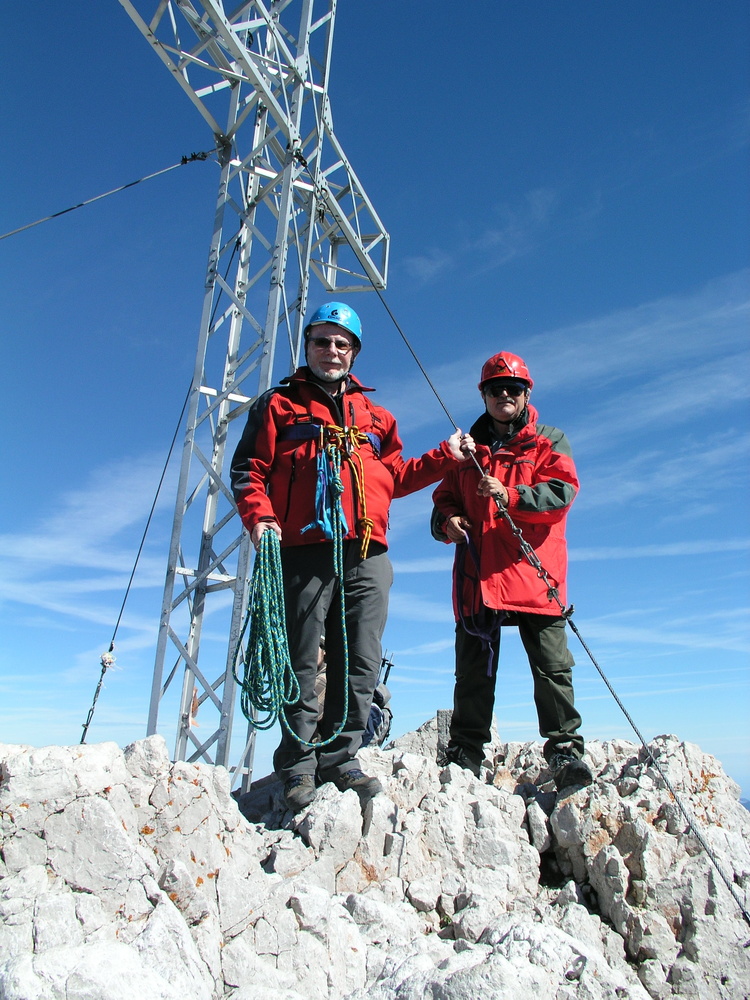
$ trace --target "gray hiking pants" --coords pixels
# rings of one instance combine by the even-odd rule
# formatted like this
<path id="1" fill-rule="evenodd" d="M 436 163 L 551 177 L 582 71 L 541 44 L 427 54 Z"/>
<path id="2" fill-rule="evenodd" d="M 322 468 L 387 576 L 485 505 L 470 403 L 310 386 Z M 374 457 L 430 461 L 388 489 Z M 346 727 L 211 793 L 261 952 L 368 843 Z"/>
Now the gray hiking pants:
<path id="1" fill-rule="evenodd" d="M 322 741 L 337 729 L 345 715 L 343 731 L 333 742 L 319 749 L 302 745 L 282 726 L 281 742 L 274 754 L 274 768 L 282 782 L 297 774 L 316 774 L 321 784 L 359 766 L 356 756 L 368 718 L 382 657 L 381 641 L 387 617 L 388 597 L 393 578 L 392 567 L 384 545 L 371 543 L 367 559 L 361 559 L 359 540 L 344 541 L 344 609 L 348 650 L 348 704 L 344 713 L 346 697 L 344 641 L 339 583 L 334 571 L 333 543 L 325 543 L 281 548 L 289 649 L 292 666 L 300 687 L 300 699 L 286 709 L 286 719 L 293 732 L 310 742 L 317 728 Z M 323 715 L 318 723 L 318 702 L 315 689 L 321 635 L 325 635 L 327 682 Z"/>

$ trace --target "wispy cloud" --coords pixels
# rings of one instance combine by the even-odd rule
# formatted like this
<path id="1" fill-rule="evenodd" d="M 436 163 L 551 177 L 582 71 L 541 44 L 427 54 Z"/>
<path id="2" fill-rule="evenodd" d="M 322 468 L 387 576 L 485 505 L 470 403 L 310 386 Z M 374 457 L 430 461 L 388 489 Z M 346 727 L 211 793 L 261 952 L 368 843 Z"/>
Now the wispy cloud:
<path id="1" fill-rule="evenodd" d="M 487 270 L 502 265 L 533 250 L 546 230 L 559 204 L 558 194 L 550 188 L 538 188 L 527 193 L 523 201 L 517 205 L 502 204 L 496 207 L 493 214 L 498 217 L 498 222 L 481 232 L 477 238 L 466 245 L 464 252 L 480 260 L 480 269 Z"/>
<path id="2" fill-rule="evenodd" d="M 407 256 L 404 260 L 404 266 L 408 273 L 421 282 L 427 283 L 451 268 L 453 262 L 451 257 L 444 251 L 434 248 L 420 255 Z"/>
<path id="3" fill-rule="evenodd" d="M 572 548 L 569 552 L 570 561 L 590 561 L 624 559 L 659 558 L 671 558 L 701 555 L 723 552 L 745 551 L 750 549 L 750 539 L 739 539 L 729 540 L 711 539 L 713 540 L 688 541 L 665 544 L 624 547 Z M 408 568 L 401 571 L 408 572 Z"/>
<path id="4" fill-rule="evenodd" d="M 76 621 L 111 627 L 132 572 L 142 529 L 145 525 L 161 470 L 159 458 L 151 455 L 124 460 L 95 469 L 80 488 L 49 498 L 55 512 L 21 533 L 0 535 L 0 599 L 8 606 L 19 606 L 32 611 L 25 618 L 30 627 L 36 619 L 44 629 L 70 631 Z M 162 536 L 158 555 L 149 545 L 141 557 L 132 587 L 137 590 L 163 586 L 166 543 Z M 142 646 L 153 642 L 154 620 L 134 613 L 127 616 L 133 642 Z"/>
<path id="5" fill-rule="evenodd" d="M 665 133 L 663 123 L 657 128 L 606 137 L 607 148 L 613 141 L 621 147 L 621 155 L 608 155 L 609 169 L 582 182 L 576 175 L 561 183 L 557 189 L 542 187 L 530 190 L 513 205 L 503 201 L 490 209 L 490 219 L 475 237 L 457 243 L 450 252 L 436 246 L 421 254 L 407 256 L 403 262 L 405 270 L 417 281 L 428 283 L 439 279 L 450 269 L 456 270 L 471 261 L 473 270 L 482 272 L 500 267 L 552 240 L 560 241 L 582 231 L 589 221 L 597 216 L 618 191 L 640 183 L 647 176 L 650 185 L 669 182 L 746 147 L 750 141 L 750 102 L 745 100 L 730 108 L 725 118 L 717 124 L 715 114 L 704 117 L 692 114 L 689 120 L 669 123 Z M 579 192 L 579 202 L 573 202 L 567 191 Z M 580 202 L 581 190 L 586 192 Z"/>
<path id="6" fill-rule="evenodd" d="M 135 525 L 144 525 L 159 477 L 159 460 L 152 455 L 120 461 L 93 470 L 85 486 L 53 498 L 54 512 L 44 519 L 33 532 L 0 535 L 0 558 L 23 562 L 28 568 L 37 563 L 48 573 L 51 567 L 101 569 L 121 572 L 132 567 L 133 557 L 131 544 L 117 544 L 117 537 Z"/>
<path id="7" fill-rule="evenodd" d="M 453 649 L 454 641 L 452 637 L 450 638 L 421 644 L 416 646 L 403 648 L 398 649 L 393 655 L 399 658 L 413 656 L 422 656 L 427 655 L 431 656 Z M 432 663 L 428 668 L 412 667 L 411 669 L 418 671 L 422 670 L 428 672 L 434 669 Z"/>
<path id="8" fill-rule="evenodd" d="M 451 253 L 435 246 L 423 254 L 406 256 L 403 263 L 405 270 L 416 280 L 426 283 L 433 281 L 449 270 L 471 261 L 473 267 L 483 271 L 499 267 L 518 257 L 531 253 L 544 238 L 559 204 L 559 194 L 551 188 L 543 187 L 528 191 L 517 204 L 499 203 L 490 211 L 490 222 L 477 234 L 456 244 Z"/>
<path id="9" fill-rule="evenodd" d="M 726 356 L 733 357 L 748 350 L 747 331 L 750 318 L 750 271 L 745 269 L 711 281 L 691 294 L 669 296 L 652 302 L 538 335 L 527 342 L 525 355 L 545 392 L 558 389 L 569 390 L 572 378 L 589 393 L 620 391 L 637 385 L 640 391 L 627 410 L 632 414 L 658 403 L 658 389 L 670 384 L 695 384 L 696 375 L 702 377 Z M 653 388 L 657 391 L 653 398 L 643 395 Z"/>
<path id="10" fill-rule="evenodd" d="M 710 650 L 746 653 L 750 651 L 750 637 L 746 623 L 747 609 L 736 612 L 740 617 L 740 623 L 727 623 L 724 629 L 714 628 L 707 630 L 701 628 L 700 622 L 695 623 L 692 628 L 667 621 L 640 626 L 604 620 L 587 620 L 585 625 L 578 624 L 587 643 L 590 638 L 598 643 L 617 646 L 628 649 L 631 653 L 635 647 L 667 647 L 674 650 Z"/>
<path id="11" fill-rule="evenodd" d="M 422 574 L 445 573 L 450 572 L 453 562 L 453 547 L 445 556 L 425 559 L 403 560 L 396 560 L 392 562 L 395 573 L 400 575 L 405 574 Z"/>
<path id="12" fill-rule="evenodd" d="M 392 595 L 389 607 L 389 617 L 414 622 L 431 623 L 452 623 L 453 615 L 450 603 L 450 581 L 446 576 L 446 597 L 444 601 L 427 599 L 421 594 L 398 591 Z"/>
<path id="13" fill-rule="evenodd" d="M 699 617 L 669 614 L 667 607 L 623 608 L 616 613 L 594 618 L 574 618 L 585 642 L 606 650 L 609 657 L 616 650 L 626 650 L 629 658 L 635 649 L 648 650 L 650 656 L 661 650 L 671 654 L 687 651 L 730 651 L 746 654 L 750 649 L 750 619 L 745 608 L 734 608 L 712 615 L 706 614 Z M 390 613 L 391 619 L 418 624 L 426 623 L 443 625 L 443 636 L 426 644 L 400 648 L 398 655 L 417 657 L 443 653 L 453 645 L 453 616 L 449 593 L 451 584 L 445 579 L 445 600 L 430 600 L 419 594 L 397 593 L 392 599 Z M 586 658 L 572 634 L 569 638 L 570 647 L 578 650 L 578 658 L 581 662 Z M 706 628 L 709 617 L 712 625 Z"/>
<path id="14" fill-rule="evenodd" d="M 614 461 L 598 461 L 594 472 L 585 470 L 590 459 L 584 454 L 584 462 L 579 462 L 579 471 L 584 472 L 584 487 L 576 500 L 576 511 L 613 503 L 613 497 L 619 505 L 629 504 L 641 498 L 656 496 L 678 498 L 680 509 L 697 503 L 711 508 L 711 490 L 709 484 L 719 484 L 723 481 L 739 484 L 747 477 L 747 469 L 737 465 L 739 456 L 748 454 L 750 447 L 750 433 L 732 433 L 709 434 L 701 440 L 691 439 L 677 444 L 673 438 L 662 447 L 619 452 Z M 695 483 L 705 484 L 702 491 L 695 491 Z"/>

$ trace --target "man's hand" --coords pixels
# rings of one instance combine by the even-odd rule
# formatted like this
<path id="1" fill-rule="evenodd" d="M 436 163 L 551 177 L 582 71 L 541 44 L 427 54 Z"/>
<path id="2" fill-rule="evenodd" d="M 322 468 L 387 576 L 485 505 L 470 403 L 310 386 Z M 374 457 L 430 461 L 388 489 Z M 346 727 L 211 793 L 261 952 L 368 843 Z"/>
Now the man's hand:
<path id="1" fill-rule="evenodd" d="M 261 537 L 264 532 L 269 529 L 275 531 L 280 541 L 282 536 L 280 526 L 274 521 L 259 521 L 252 530 L 251 535 L 251 540 L 256 550 L 259 550 Z"/>
<path id="2" fill-rule="evenodd" d="M 505 486 L 496 478 L 485 474 L 480 481 L 477 490 L 477 494 L 487 497 L 497 498 L 506 507 L 508 503 L 508 492 Z"/>
<path id="3" fill-rule="evenodd" d="M 445 533 L 449 541 L 458 544 L 466 542 L 467 540 L 466 534 L 471 525 L 469 519 L 463 516 L 455 515 L 446 520 L 444 527 Z"/>
<path id="4" fill-rule="evenodd" d="M 459 428 L 448 438 L 447 443 L 454 458 L 459 461 L 465 461 L 476 449 L 474 440 L 470 434 L 463 434 Z"/>

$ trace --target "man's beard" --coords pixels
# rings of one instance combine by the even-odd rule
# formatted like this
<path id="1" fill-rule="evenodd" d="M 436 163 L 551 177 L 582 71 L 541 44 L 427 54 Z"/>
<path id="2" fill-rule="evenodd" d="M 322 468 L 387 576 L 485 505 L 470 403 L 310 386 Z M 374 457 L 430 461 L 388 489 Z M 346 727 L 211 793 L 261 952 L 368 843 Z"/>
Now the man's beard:
<path id="1" fill-rule="evenodd" d="M 338 371 L 327 371 L 312 363 L 308 359 L 307 363 L 315 378 L 322 382 L 331 383 L 341 382 L 346 378 L 349 372 L 349 368 Z"/>
<path id="2" fill-rule="evenodd" d="M 314 375 L 318 380 L 332 383 L 339 382 L 346 378 L 347 372 L 327 372 L 315 369 L 311 367 L 311 369 Z"/>

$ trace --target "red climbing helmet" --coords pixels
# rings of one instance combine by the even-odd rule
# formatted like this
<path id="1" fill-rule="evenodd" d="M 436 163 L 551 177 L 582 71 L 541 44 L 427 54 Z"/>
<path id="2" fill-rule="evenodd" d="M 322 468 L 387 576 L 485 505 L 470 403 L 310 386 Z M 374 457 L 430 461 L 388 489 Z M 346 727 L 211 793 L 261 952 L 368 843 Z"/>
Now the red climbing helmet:
<path id="1" fill-rule="evenodd" d="M 499 378 L 520 380 L 526 382 L 530 390 L 533 386 L 533 380 L 523 359 L 516 355 L 508 352 L 500 352 L 487 360 L 483 366 L 478 387 L 481 391 L 487 382 Z"/>

